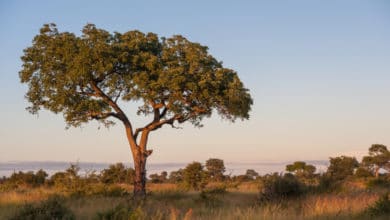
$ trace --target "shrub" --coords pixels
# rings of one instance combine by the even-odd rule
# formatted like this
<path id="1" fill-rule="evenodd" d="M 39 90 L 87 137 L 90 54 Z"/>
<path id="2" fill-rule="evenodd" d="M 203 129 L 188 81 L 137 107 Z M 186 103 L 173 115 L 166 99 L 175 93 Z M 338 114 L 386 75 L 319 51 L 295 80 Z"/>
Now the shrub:
<path id="1" fill-rule="evenodd" d="M 118 163 L 110 165 L 108 169 L 104 169 L 101 173 L 101 180 L 102 182 L 107 184 L 114 183 L 133 183 L 134 181 L 135 172 L 134 169 L 130 168 L 126 168 L 123 163 Z"/>
<path id="2" fill-rule="evenodd" d="M 389 196 L 390 195 L 386 194 L 382 196 L 374 203 L 374 204 L 366 209 L 365 214 L 370 216 L 372 217 L 389 216 L 390 214 L 390 201 Z"/>
<path id="3" fill-rule="evenodd" d="M 187 165 L 185 169 L 183 171 L 183 182 L 185 187 L 189 189 L 198 190 L 199 190 L 203 189 L 207 182 L 206 181 L 206 174 L 201 163 L 197 162 L 193 162 L 193 163 Z"/>
<path id="4" fill-rule="evenodd" d="M 356 169 L 355 176 L 359 178 L 364 178 L 371 177 L 373 176 L 371 172 L 367 169 L 364 167 L 359 167 Z"/>
<path id="5" fill-rule="evenodd" d="M 49 198 L 49 199 L 45 201 L 35 205 L 31 204 L 27 204 L 23 206 L 17 214 L 10 218 L 12 220 L 26 219 L 27 220 L 33 220 L 37 219 L 42 220 L 63 219 L 66 220 L 75 219 L 74 214 L 67 208 L 63 204 L 64 199 L 58 196 L 54 196 Z"/>
<path id="6" fill-rule="evenodd" d="M 367 187 L 370 188 L 389 188 L 390 186 L 390 181 L 384 177 L 377 177 L 379 178 L 374 178 L 369 180 L 367 183 Z"/>
<path id="7" fill-rule="evenodd" d="M 303 185 L 292 175 L 287 174 L 283 176 L 276 173 L 264 176 L 260 180 L 260 187 L 261 191 L 260 194 L 260 198 L 259 198 L 261 202 L 266 201 L 271 201 L 284 199 L 301 195 L 303 192 Z"/>
<path id="8" fill-rule="evenodd" d="M 203 189 L 199 195 L 198 203 L 199 202 L 204 203 L 209 207 L 215 207 L 221 205 L 222 203 L 221 197 L 227 193 L 225 185 L 219 185 L 211 188 Z"/>
<path id="9" fill-rule="evenodd" d="M 126 191 L 126 190 L 119 186 L 114 185 L 110 185 L 112 186 L 105 187 L 104 194 L 106 196 L 116 197 L 125 196 L 129 196 L 130 194 L 130 193 Z"/>
<path id="10" fill-rule="evenodd" d="M 327 175 L 332 178 L 333 181 L 340 181 L 344 180 L 348 177 L 353 175 L 354 174 L 354 170 L 359 167 L 359 164 L 356 158 L 352 157 L 344 156 L 339 156 L 341 157 L 330 158 L 330 164 L 327 170 L 326 175 Z"/>
<path id="11" fill-rule="evenodd" d="M 255 170 L 251 169 L 247 169 L 245 175 L 248 179 L 252 180 L 256 179 L 259 175 Z"/>
<path id="12" fill-rule="evenodd" d="M 162 183 L 167 182 L 167 178 L 168 174 L 166 171 L 162 171 L 160 175 L 156 173 L 157 174 L 152 174 L 149 176 L 151 184 L 152 183 Z"/>
<path id="13" fill-rule="evenodd" d="M 178 169 L 180 170 L 170 172 L 168 180 L 171 183 L 181 183 L 183 180 L 183 169 Z"/>
<path id="14" fill-rule="evenodd" d="M 97 215 L 97 219 L 104 220 L 121 220 L 125 219 L 128 220 L 132 220 L 145 219 L 146 217 L 145 213 L 144 212 L 140 207 L 136 208 L 133 208 L 127 205 L 120 204 L 114 208 L 107 211 L 98 213 Z"/>
<path id="15" fill-rule="evenodd" d="M 32 171 L 27 172 L 23 172 L 19 171 L 18 173 L 13 173 L 9 178 L 4 180 L 5 184 L 12 185 L 16 186 L 13 188 L 16 188 L 23 185 L 26 186 L 37 187 L 43 185 L 45 182 L 46 178 L 48 175 L 46 172 L 41 169 L 35 173 Z"/>
<path id="16" fill-rule="evenodd" d="M 223 181 L 225 177 L 224 175 L 225 169 L 224 161 L 220 159 L 215 158 L 211 158 L 206 161 L 206 167 L 207 171 L 206 173 L 210 179 L 210 180 L 217 181 Z"/>

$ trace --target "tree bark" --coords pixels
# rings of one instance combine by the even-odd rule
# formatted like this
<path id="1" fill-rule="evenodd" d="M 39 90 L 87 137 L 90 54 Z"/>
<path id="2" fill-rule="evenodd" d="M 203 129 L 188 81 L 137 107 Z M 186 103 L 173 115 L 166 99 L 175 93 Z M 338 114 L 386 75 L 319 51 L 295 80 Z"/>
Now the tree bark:
<path id="1" fill-rule="evenodd" d="M 375 177 L 378 178 L 379 176 L 379 172 L 380 168 L 378 165 L 375 169 Z"/>
<path id="2" fill-rule="evenodd" d="M 143 200 L 146 196 L 146 165 L 147 157 L 151 154 L 152 150 L 147 150 L 146 148 L 148 137 L 150 130 L 143 130 L 139 145 L 137 142 L 136 138 L 132 133 L 131 127 L 125 125 L 126 129 L 126 133 L 129 143 L 133 158 L 134 164 L 135 174 L 133 194 L 135 200 Z"/>
<path id="3" fill-rule="evenodd" d="M 134 162 L 135 173 L 134 188 L 133 192 L 134 194 L 134 198 L 137 199 L 142 199 L 146 197 L 146 161 L 147 157 L 139 151 L 135 154 L 137 154 L 137 156 L 133 158 Z"/>

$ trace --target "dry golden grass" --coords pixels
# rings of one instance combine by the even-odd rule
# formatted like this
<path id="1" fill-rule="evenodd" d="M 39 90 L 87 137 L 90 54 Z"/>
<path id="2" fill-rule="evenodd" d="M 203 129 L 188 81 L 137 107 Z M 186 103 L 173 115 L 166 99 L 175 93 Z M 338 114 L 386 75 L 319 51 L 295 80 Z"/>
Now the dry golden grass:
<path id="1" fill-rule="evenodd" d="M 156 184 L 150 183 L 146 185 L 146 187 L 147 191 L 156 192 L 173 191 L 175 191 L 180 190 L 177 184 L 168 183 L 160 184 Z"/>
<path id="2" fill-rule="evenodd" d="M 326 194 L 310 195 L 299 198 L 264 204 L 258 204 L 258 189 L 256 183 L 245 183 L 235 188 L 229 188 L 227 193 L 221 194 L 216 196 L 210 200 L 202 198 L 197 192 L 188 192 L 181 190 L 181 188 L 173 184 L 148 184 L 147 189 L 151 192 L 143 205 L 138 211 L 146 219 L 227 219 L 225 220 L 241 219 L 348 219 L 352 218 L 372 204 L 378 199 L 378 194 L 372 192 L 358 191 L 341 194 Z M 73 211 L 78 219 L 96 219 L 97 213 L 101 213 L 113 209 L 120 204 L 131 204 L 130 196 L 120 197 L 115 197 L 96 195 L 94 196 L 70 197 L 66 200 L 65 205 Z M 47 199 L 52 194 L 57 193 L 55 189 L 41 188 L 27 189 L 0 193 L 0 219 L 4 219 L 17 211 L 18 207 L 27 202 L 35 202 Z M 131 193 L 132 186 L 125 185 L 119 185 Z"/>
<path id="3" fill-rule="evenodd" d="M 235 192 L 233 191 L 240 192 L 257 192 L 255 193 L 259 192 L 259 187 L 258 183 L 254 182 L 244 182 L 240 184 L 236 187 L 238 188 L 229 188 L 229 191 Z"/>
<path id="4" fill-rule="evenodd" d="M 28 188 L 20 189 L 12 191 L 0 192 L 0 205 L 13 204 L 19 204 L 29 202 L 34 202 L 41 201 L 46 199 L 51 195 L 57 192 L 53 189 L 42 187 L 38 188 Z"/>
<path id="5" fill-rule="evenodd" d="M 355 213 L 359 212 L 363 210 L 367 207 L 372 204 L 377 200 L 379 196 L 375 194 L 369 193 L 357 193 L 359 194 L 339 195 L 322 195 L 310 196 L 305 199 L 302 203 L 303 209 L 302 215 L 312 217 L 332 214 L 330 215 L 345 213 L 343 214 L 351 213 Z"/>

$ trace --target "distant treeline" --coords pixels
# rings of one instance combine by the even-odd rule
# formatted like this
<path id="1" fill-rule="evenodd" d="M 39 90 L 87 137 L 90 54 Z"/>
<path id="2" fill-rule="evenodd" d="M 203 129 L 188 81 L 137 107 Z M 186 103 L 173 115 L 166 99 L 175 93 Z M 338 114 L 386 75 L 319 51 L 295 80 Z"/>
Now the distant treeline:
<path id="1" fill-rule="evenodd" d="M 303 161 L 297 161 L 286 166 L 284 173 L 274 173 L 261 176 L 253 169 L 247 169 L 245 173 L 241 175 L 226 175 L 225 165 L 223 159 L 210 158 L 203 164 L 199 162 L 192 162 L 185 167 L 169 173 L 165 171 L 149 175 L 148 182 L 155 184 L 166 183 L 177 184 L 183 187 L 183 189 L 196 190 L 202 190 L 210 183 L 223 183 L 230 187 L 236 187 L 243 182 L 258 181 L 264 195 L 272 195 L 276 192 L 285 196 L 289 195 L 298 194 L 313 188 L 318 191 L 335 189 L 344 182 L 353 179 L 366 179 L 369 185 L 375 185 L 390 186 L 389 176 L 390 166 L 390 153 L 385 145 L 375 144 L 369 148 L 368 153 L 359 163 L 356 158 L 347 156 L 331 157 L 326 172 L 322 173 L 316 173 L 316 167 Z M 69 168 L 64 171 L 56 173 L 49 177 L 43 169 L 36 172 L 15 172 L 9 177 L 0 178 L 1 190 L 13 189 L 23 187 L 36 187 L 43 186 L 54 187 L 75 193 L 91 192 L 85 189 L 94 186 L 101 186 L 100 191 L 108 185 L 123 184 L 132 184 L 134 180 L 135 171 L 121 163 L 115 163 L 98 173 L 94 171 L 86 173 L 82 175 L 79 174 L 80 168 L 77 164 L 71 164 Z"/>

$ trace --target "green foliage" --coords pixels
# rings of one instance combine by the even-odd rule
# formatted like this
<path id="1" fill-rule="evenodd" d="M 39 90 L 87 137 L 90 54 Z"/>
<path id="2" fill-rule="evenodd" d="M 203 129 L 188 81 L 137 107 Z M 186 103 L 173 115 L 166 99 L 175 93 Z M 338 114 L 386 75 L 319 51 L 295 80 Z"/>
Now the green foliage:
<path id="1" fill-rule="evenodd" d="M 211 180 L 218 181 L 222 181 L 224 178 L 225 167 L 224 162 L 223 160 L 215 158 L 211 158 L 206 161 L 206 166 L 205 166 L 207 170 L 207 174 Z"/>
<path id="2" fill-rule="evenodd" d="M 80 167 L 76 164 L 71 164 L 69 168 L 67 168 L 65 172 L 58 172 L 52 175 L 49 181 L 49 184 L 55 186 L 56 188 L 69 193 L 76 194 L 82 193 L 82 189 L 86 182 L 80 177 L 78 173 L 80 169 Z"/>
<path id="3" fill-rule="evenodd" d="M 359 178 L 364 178 L 371 177 L 373 176 L 371 172 L 365 167 L 361 166 L 360 166 L 356 169 L 355 176 Z"/>
<path id="4" fill-rule="evenodd" d="M 187 165 L 185 169 L 183 171 L 183 183 L 186 188 L 195 190 L 199 190 L 203 189 L 206 184 L 206 174 L 201 163 L 197 162 L 193 162 L 193 163 Z"/>
<path id="5" fill-rule="evenodd" d="M 371 218 L 374 217 L 380 217 L 387 216 L 387 218 L 390 214 L 390 201 L 389 196 L 388 194 L 384 194 L 371 206 L 366 209 L 365 214 L 370 216 Z"/>
<path id="6" fill-rule="evenodd" d="M 127 168 L 127 170 L 123 164 L 124 163 L 118 163 L 110 165 L 108 169 L 104 169 L 101 173 L 101 177 L 100 178 L 102 182 L 107 184 L 118 183 L 132 183 L 134 182 L 135 170 L 131 168 Z"/>
<path id="7" fill-rule="evenodd" d="M 20 171 L 16 173 L 14 173 L 8 178 L 4 180 L 5 184 L 7 185 L 14 186 L 13 188 L 21 186 L 27 186 L 36 187 L 41 186 L 45 184 L 46 178 L 48 175 L 46 172 L 41 169 L 35 173 L 31 171 L 27 172 L 22 172 Z"/>
<path id="8" fill-rule="evenodd" d="M 286 165 L 286 171 L 290 172 L 299 177 L 311 177 L 315 174 L 314 173 L 316 170 L 315 166 L 308 164 L 306 164 L 306 162 L 301 161 L 297 161 L 292 164 Z"/>
<path id="9" fill-rule="evenodd" d="M 287 175 L 282 175 L 275 173 L 271 175 L 266 175 L 260 178 L 260 202 L 275 201 L 279 201 L 279 200 L 298 196 L 303 194 L 304 190 L 303 186 L 298 180 L 295 176 L 286 174 Z"/>
<path id="10" fill-rule="evenodd" d="M 169 175 L 168 181 L 171 183 L 181 183 L 183 180 L 183 169 L 180 169 L 176 171 L 171 171 Z"/>
<path id="11" fill-rule="evenodd" d="M 127 220 L 131 220 L 146 219 L 146 213 L 140 208 L 142 207 L 134 208 L 128 205 L 121 204 L 110 210 L 103 212 L 99 212 L 97 215 L 97 219 L 104 220 L 122 220 L 126 219 Z"/>
<path id="12" fill-rule="evenodd" d="M 167 178 L 168 175 L 166 171 L 162 171 L 160 175 L 158 174 L 152 174 L 148 177 L 150 177 L 150 182 L 153 183 L 162 183 L 167 182 L 168 179 Z"/>
<path id="13" fill-rule="evenodd" d="M 59 219 L 68 220 L 75 219 L 74 214 L 67 208 L 63 205 L 64 199 L 57 196 L 53 196 L 47 200 L 38 204 L 26 204 L 19 210 L 17 214 L 10 218 L 12 220 L 18 220 L 22 219 L 27 220 L 33 220 L 37 219 L 42 220 L 46 220 Z"/>
<path id="14" fill-rule="evenodd" d="M 246 175 L 248 179 L 252 180 L 256 179 L 259 175 L 255 170 L 251 169 L 247 169 L 245 175 L 245 177 Z"/>
<path id="15" fill-rule="evenodd" d="M 55 113 L 63 113 L 67 126 L 78 126 L 91 120 L 95 119 L 108 126 L 114 123 L 107 118 L 113 117 L 124 121 L 123 115 L 119 115 L 117 110 L 112 103 L 120 99 L 124 101 L 136 101 L 141 104 L 138 108 L 138 113 L 146 115 L 155 114 L 156 109 L 165 112 L 158 118 L 162 124 L 174 122 L 180 122 L 189 121 L 196 126 L 201 126 L 200 122 L 202 118 L 210 116 L 214 108 L 224 118 L 234 121 L 236 118 L 248 119 L 250 108 L 253 102 L 248 91 L 238 77 L 236 71 L 223 67 L 221 63 L 208 53 L 208 47 L 192 42 L 179 35 L 168 38 L 159 38 L 156 34 L 133 31 L 112 34 L 91 24 L 87 24 L 82 31 L 82 37 L 68 32 L 59 32 L 55 24 L 45 24 L 33 41 L 32 46 L 25 49 L 22 57 L 23 67 L 19 74 L 21 82 L 28 85 L 27 99 L 32 105 L 27 109 L 32 113 L 37 113 L 42 107 Z"/>
<path id="16" fill-rule="evenodd" d="M 69 168 L 67 168 L 65 172 L 58 172 L 51 176 L 50 180 L 48 181 L 50 185 L 54 186 L 58 190 L 62 192 L 66 193 L 74 197 L 78 197 L 86 195 L 101 194 L 110 194 L 109 187 L 99 183 L 99 179 L 97 175 L 93 172 L 88 174 L 88 173 L 84 176 L 80 176 L 79 173 L 80 167 L 76 164 L 71 164 Z"/>
<path id="17" fill-rule="evenodd" d="M 208 207 L 216 207 L 222 205 L 223 199 L 222 197 L 227 193 L 226 186 L 227 185 L 219 185 L 211 188 L 207 188 L 202 190 L 199 195 L 199 199 L 196 201 L 204 204 Z"/>
<path id="18" fill-rule="evenodd" d="M 128 196 L 130 195 L 130 193 L 121 187 L 116 185 L 108 185 L 110 186 L 105 186 L 101 189 L 94 192 L 94 194 L 101 194 L 105 196 L 115 197 L 119 197 Z"/>
<path id="19" fill-rule="evenodd" d="M 369 169 L 377 178 L 379 175 L 379 169 L 384 169 L 388 171 L 390 171 L 390 153 L 385 145 L 377 144 L 373 144 L 369 149 L 369 156 L 367 156 L 363 157 L 362 164 Z"/>
<path id="20" fill-rule="evenodd" d="M 341 181 L 354 174 L 354 170 L 359 166 L 359 164 L 355 157 L 341 156 L 340 157 L 330 158 L 330 164 L 327 170 L 326 175 L 327 175 L 334 181 Z"/>
<path id="21" fill-rule="evenodd" d="M 377 177 L 379 178 L 369 179 L 367 183 L 367 187 L 372 189 L 373 188 L 378 188 L 389 189 L 390 187 L 390 179 L 385 177 Z"/>

